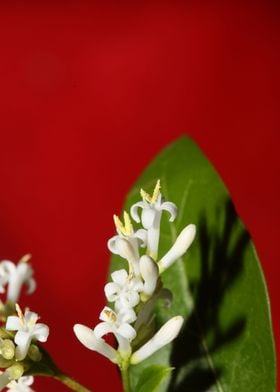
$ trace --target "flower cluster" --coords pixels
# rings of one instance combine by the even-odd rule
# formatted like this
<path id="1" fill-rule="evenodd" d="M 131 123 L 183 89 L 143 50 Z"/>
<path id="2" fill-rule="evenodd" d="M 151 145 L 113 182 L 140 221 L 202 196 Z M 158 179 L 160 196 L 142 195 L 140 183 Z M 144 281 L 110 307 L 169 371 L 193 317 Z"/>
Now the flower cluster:
<path id="1" fill-rule="evenodd" d="M 0 368 L 5 369 L 0 375 L 0 390 L 6 387 L 8 391 L 29 392 L 34 391 L 29 387 L 33 382 L 33 377 L 23 375 L 32 365 L 32 364 L 41 360 L 42 355 L 36 341 L 42 342 L 46 342 L 49 334 L 49 329 L 47 325 L 37 322 L 39 318 L 37 314 L 27 309 L 23 313 L 18 303 L 22 287 L 25 283 L 29 294 L 33 292 L 36 287 L 36 283 L 33 277 L 33 270 L 29 263 L 30 255 L 26 255 L 16 264 L 8 260 L 4 260 L 0 262 L 0 293 L 7 293 L 5 303 L 1 302 L 0 307 L 1 320 L 3 324 L 0 328 Z"/>
<path id="2" fill-rule="evenodd" d="M 152 195 L 141 189 L 140 193 L 142 200 L 133 205 L 130 210 L 130 215 L 125 211 L 123 223 L 115 214 L 114 218 L 117 234 L 108 241 L 108 247 L 111 252 L 118 255 L 127 261 L 127 269 L 122 269 L 115 271 L 111 274 L 112 281 L 106 284 L 104 289 L 106 297 L 111 306 L 105 306 L 100 315 L 101 322 L 92 329 L 84 325 L 78 324 L 74 325 L 74 332 L 81 343 L 88 348 L 101 354 L 121 367 L 139 363 L 170 342 L 179 334 L 184 319 L 179 315 L 172 318 L 168 321 L 150 338 L 140 333 L 142 327 L 148 325 L 151 320 L 155 299 L 160 296 L 161 288 L 161 280 L 160 275 L 187 251 L 195 236 L 195 226 L 191 224 L 185 227 L 179 235 L 174 244 L 164 256 L 158 260 L 158 253 L 160 234 L 160 224 L 163 211 L 167 211 L 169 215 L 169 221 L 173 222 L 177 215 L 177 208 L 175 204 L 169 201 L 165 201 L 160 190 L 160 181 L 158 180 Z M 103 337 L 111 332 L 116 338 L 118 345 L 117 350 L 108 344 Z M 131 220 L 141 224 L 141 228 L 135 231 Z M 142 210 L 140 215 L 138 209 Z"/>

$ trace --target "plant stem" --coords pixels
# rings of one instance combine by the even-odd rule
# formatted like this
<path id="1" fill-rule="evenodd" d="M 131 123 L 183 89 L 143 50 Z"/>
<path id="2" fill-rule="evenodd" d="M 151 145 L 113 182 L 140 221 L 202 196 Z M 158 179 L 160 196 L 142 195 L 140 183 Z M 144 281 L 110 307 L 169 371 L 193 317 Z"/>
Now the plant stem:
<path id="1" fill-rule="evenodd" d="M 90 390 L 85 387 L 72 378 L 66 375 L 66 374 L 61 373 L 57 375 L 56 374 L 55 378 L 64 384 L 70 389 L 77 392 L 90 392 Z"/>
<path id="2" fill-rule="evenodd" d="M 127 363 L 123 363 L 121 369 L 121 374 L 122 382 L 124 390 L 124 392 L 130 392 L 130 385 L 129 380 L 128 369 L 129 365 Z"/>

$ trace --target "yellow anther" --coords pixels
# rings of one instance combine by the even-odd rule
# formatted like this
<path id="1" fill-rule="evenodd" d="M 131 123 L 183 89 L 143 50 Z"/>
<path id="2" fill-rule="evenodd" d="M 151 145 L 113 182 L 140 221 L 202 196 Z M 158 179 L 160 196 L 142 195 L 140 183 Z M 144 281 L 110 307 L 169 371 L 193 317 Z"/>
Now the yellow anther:
<path id="1" fill-rule="evenodd" d="M 141 197 L 149 203 L 151 204 L 155 204 L 157 201 L 160 194 L 161 185 L 160 184 L 160 180 L 157 180 L 157 182 L 153 191 L 152 197 L 149 193 L 148 193 L 142 189 L 141 188 L 140 193 Z"/>
<path id="2" fill-rule="evenodd" d="M 25 322 L 24 317 L 24 316 L 20 307 L 17 303 L 15 306 L 16 310 L 17 313 L 19 318 L 22 325 L 24 325 Z"/>
<path id="3" fill-rule="evenodd" d="M 116 316 L 114 312 L 107 309 L 104 311 L 104 312 L 107 317 L 108 317 L 110 321 L 115 322 L 116 320 Z"/>
<path id="4" fill-rule="evenodd" d="M 152 199 L 152 203 L 156 203 L 156 201 L 157 201 L 160 194 L 161 184 L 160 185 L 160 180 L 157 180 L 157 182 L 153 192 Z"/>
<path id="5" fill-rule="evenodd" d="M 149 203 L 153 202 L 152 201 L 152 198 L 147 192 L 142 189 L 140 189 L 140 194 L 143 199 L 144 200 L 145 200 Z"/>
<path id="6" fill-rule="evenodd" d="M 129 236 L 133 234 L 133 226 L 130 218 L 128 213 L 125 210 L 123 215 L 124 217 L 124 225 L 121 221 L 120 218 L 116 215 L 113 216 L 114 222 L 117 229 L 118 230 L 124 235 L 127 236 Z"/>
<path id="7" fill-rule="evenodd" d="M 19 261 L 19 263 L 26 263 L 31 259 L 32 255 L 29 253 L 27 254 L 22 257 L 21 258 Z"/>

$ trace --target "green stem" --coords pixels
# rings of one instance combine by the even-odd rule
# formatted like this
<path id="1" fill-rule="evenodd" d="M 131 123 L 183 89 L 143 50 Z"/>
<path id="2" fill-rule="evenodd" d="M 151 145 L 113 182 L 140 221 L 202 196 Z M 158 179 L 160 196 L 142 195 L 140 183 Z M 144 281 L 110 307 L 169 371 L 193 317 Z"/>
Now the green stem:
<path id="1" fill-rule="evenodd" d="M 130 385 L 129 380 L 128 367 L 129 367 L 128 363 L 124 362 L 121 367 L 121 374 L 122 382 L 124 390 L 124 392 L 130 392 Z"/>
<path id="2" fill-rule="evenodd" d="M 85 387 L 72 378 L 62 373 L 57 375 L 56 374 L 55 378 L 64 384 L 70 389 L 77 392 L 90 392 L 90 390 Z"/>

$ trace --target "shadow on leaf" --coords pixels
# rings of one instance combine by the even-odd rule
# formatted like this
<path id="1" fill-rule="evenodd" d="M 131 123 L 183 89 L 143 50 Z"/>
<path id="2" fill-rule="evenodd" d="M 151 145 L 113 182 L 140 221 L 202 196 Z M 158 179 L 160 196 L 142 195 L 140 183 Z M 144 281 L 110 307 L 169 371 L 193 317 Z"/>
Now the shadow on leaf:
<path id="1" fill-rule="evenodd" d="M 239 226 L 237 231 L 238 220 L 232 201 L 228 200 L 217 208 L 217 223 L 214 230 L 210 228 L 203 212 L 200 217 L 198 226 L 197 241 L 199 241 L 200 257 L 200 279 L 190 285 L 194 300 L 194 306 L 185 324 L 184 329 L 174 343 L 171 356 L 171 366 L 175 367 L 168 390 L 168 392 L 208 392 L 212 387 L 219 385 L 221 375 L 226 372 L 226 368 L 215 367 L 212 361 L 212 354 L 239 338 L 243 334 L 246 322 L 245 315 L 240 316 L 230 322 L 230 325 L 221 325 L 221 310 L 226 292 L 236 281 L 242 272 L 245 251 L 250 239 L 248 233 Z"/>

